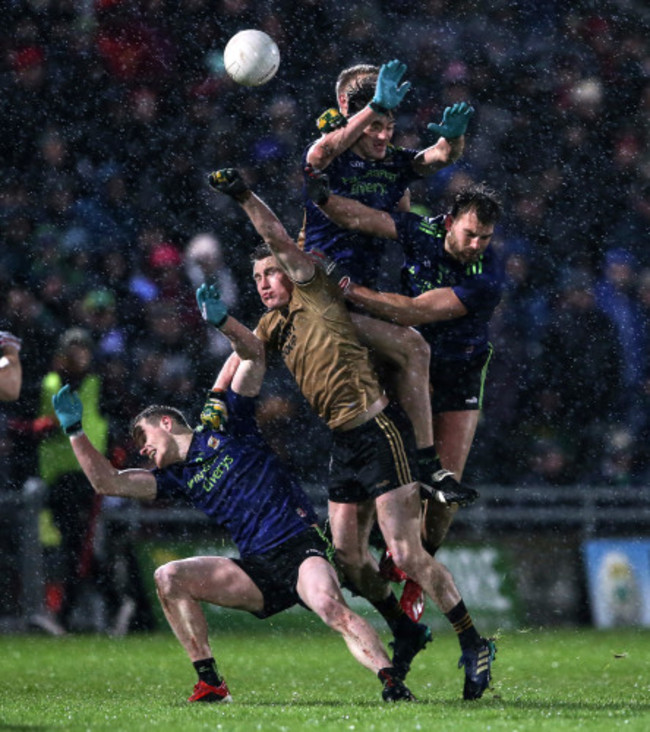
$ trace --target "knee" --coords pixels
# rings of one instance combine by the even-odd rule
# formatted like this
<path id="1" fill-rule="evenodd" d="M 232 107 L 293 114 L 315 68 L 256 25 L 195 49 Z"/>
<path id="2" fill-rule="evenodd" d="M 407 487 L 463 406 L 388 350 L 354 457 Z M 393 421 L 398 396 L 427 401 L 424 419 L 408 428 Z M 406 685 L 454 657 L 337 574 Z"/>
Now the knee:
<path id="1" fill-rule="evenodd" d="M 413 551 L 410 547 L 404 546 L 395 549 L 391 548 L 391 553 L 394 562 L 397 567 L 407 574 L 410 578 L 415 579 L 419 576 L 423 565 L 422 559 L 424 551 L 422 553 Z"/>
<path id="2" fill-rule="evenodd" d="M 335 598 L 331 594 L 323 592 L 315 600 L 312 608 L 325 624 L 334 629 L 338 629 L 342 626 L 348 610 L 347 606 L 339 598 Z"/>
<path id="3" fill-rule="evenodd" d="M 178 588 L 180 583 L 180 568 L 178 562 L 172 561 L 157 568 L 154 573 L 154 582 L 159 596 L 168 597 L 178 592 Z"/>
<path id="4" fill-rule="evenodd" d="M 406 353 L 409 365 L 418 367 L 428 369 L 430 361 L 430 346 L 419 332 L 412 328 L 407 328 L 404 338 Z"/>

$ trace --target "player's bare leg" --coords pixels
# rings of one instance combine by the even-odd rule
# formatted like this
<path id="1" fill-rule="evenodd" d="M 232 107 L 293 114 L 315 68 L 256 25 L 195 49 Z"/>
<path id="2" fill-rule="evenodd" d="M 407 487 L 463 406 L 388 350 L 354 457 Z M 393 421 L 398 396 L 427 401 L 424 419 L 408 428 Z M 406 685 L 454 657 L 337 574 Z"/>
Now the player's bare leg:
<path id="1" fill-rule="evenodd" d="M 391 662 L 375 630 L 363 619 L 351 610 L 347 605 L 340 589 L 334 568 L 322 558 L 312 557 L 303 562 L 300 568 L 297 590 L 303 600 L 327 625 L 341 634 L 354 658 L 365 667 L 377 674 L 381 669 L 390 667 Z"/>
<path id="2" fill-rule="evenodd" d="M 370 532 L 376 518 L 375 501 L 369 501 L 357 504 L 330 503 L 330 522 L 334 544 L 337 550 L 337 559 L 346 576 L 356 591 L 364 597 L 378 610 L 389 626 L 394 636 L 392 665 L 403 680 L 406 676 L 414 658 L 432 640 L 431 631 L 427 626 L 416 622 L 406 613 L 394 594 L 390 585 L 379 573 L 377 562 L 369 550 L 368 543 Z"/>
<path id="3" fill-rule="evenodd" d="M 336 550 L 336 559 L 348 579 L 369 602 L 381 601 L 390 594 L 390 584 L 379 575 L 378 564 L 369 549 L 369 538 L 376 514 L 374 501 L 369 500 L 361 503 L 347 503 L 329 502 L 328 511 L 333 544 Z"/>
<path id="4" fill-rule="evenodd" d="M 434 427 L 437 452 L 445 469 L 452 471 L 460 483 L 469 453 L 476 431 L 480 412 L 476 410 L 466 410 L 440 413 L 434 416 Z M 458 509 L 457 505 L 447 505 L 431 500 L 426 500 L 423 513 L 423 541 L 427 550 L 433 555 L 443 542 Z"/>
<path id="5" fill-rule="evenodd" d="M 154 576 L 158 595 L 165 615 L 174 633 L 192 661 L 208 657 L 212 653 L 209 645 L 207 623 L 201 605 L 201 601 L 224 607 L 259 612 L 263 607 L 263 595 L 247 574 L 231 560 L 221 557 L 195 557 L 168 563 L 158 568 Z"/>
<path id="6" fill-rule="evenodd" d="M 451 574 L 444 566 L 425 551 L 420 540 L 420 515 L 421 507 L 420 488 L 418 483 L 412 483 L 382 495 L 376 501 L 378 521 L 384 537 L 398 567 L 417 582 L 443 613 L 447 613 L 462 600 Z"/>
<path id="7" fill-rule="evenodd" d="M 260 591 L 247 574 L 229 559 L 220 557 L 196 557 L 169 563 L 158 568 L 155 573 L 156 588 L 165 615 L 174 633 L 190 658 L 198 675 L 198 680 L 188 702 L 228 703 L 232 698 L 226 683 L 219 673 L 209 644 L 207 622 L 201 606 L 202 601 L 226 607 L 259 612 L 263 607 L 263 598 Z"/>
<path id="8" fill-rule="evenodd" d="M 480 414 L 480 410 L 467 410 L 445 412 L 434 415 L 435 444 L 444 468 L 453 472 L 459 481 L 462 477 L 467 460 L 475 435 Z"/>
<path id="9" fill-rule="evenodd" d="M 413 426 L 418 449 L 434 445 L 433 425 L 429 389 L 429 376 L 430 348 L 420 333 L 411 328 L 352 313 L 351 317 L 362 344 L 374 351 L 381 360 L 385 361 L 397 370 L 394 376 L 392 387 L 395 397 L 411 421 Z"/>

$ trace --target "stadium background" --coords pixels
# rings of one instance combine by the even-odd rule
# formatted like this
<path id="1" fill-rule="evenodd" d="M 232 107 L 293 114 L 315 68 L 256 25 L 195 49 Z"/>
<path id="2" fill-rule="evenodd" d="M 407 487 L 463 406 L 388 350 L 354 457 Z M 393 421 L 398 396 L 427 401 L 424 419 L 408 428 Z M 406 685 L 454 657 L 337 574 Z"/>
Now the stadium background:
<path id="1" fill-rule="evenodd" d="M 0 67 L 3 173 L 0 182 L 0 325 L 24 338 L 25 384 L 20 402 L 2 408 L 1 490 L 17 492 L 36 471 L 37 432 L 24 426 L 37 417 L 40 379 L 50 367 L 58 336 L 72 325 L 89 328 L 96 344 L 95 366 L 104 379 L 113 460 L 135 463 L 127 431 L 129 417 L 150 401 L 169 400 L 193 416 L 225 354 L 196 315 L 193 295 L 200 248 L 194 238 L 205 233 L 217 239 L 223 256 L 219 276 L 232 287 L 232 313 L 251 326 L 261 311 L 250 281 L 248 254 L 254 237 L 235 206 L 208 190 L 205 173 L 216 167 L 240 166 L 293 234 L 301 226 L 299 154 L 316 133 L 315 118 L 334 102 L 334 82 L 339 69 L 357 62 L 405 61 L 413 88 L 398 111 L 396 143 L 417 147 L 429 145 L 426 122 L 439 120 L 446 105 L 466 99 L 476 107 L 463 160 L 412 191 L 417 209 L 438 214 L 455 188 L 469 179 L 486 181 L 502 193 L 506 214 L 494 242 L 506 259 L 508 281 L 504 299 L 492 322 L 495 348 L 485 412 L 465 476 L 475 484 L 500 484 L 519 492 L 541 486 L 569 492 L 577 485 L 635 486 L 640 493 L 648 491 L 648 329 L 650 302 L 650 60 L 647 7 L 633 0 L 614 2 L 409 2 L 405 0 L 347 3 L 324 0 L 257 2 L 244 0 L 130 1 L 3 0 Z M 306 481 L 318 483 L 323 476 L 326 437 L 278 366 L 272 368 L 259 415 L 269 439 Z M 235 86 L 223 73 L 220 53 L 230 35 L 247 26 L 266 30 L 280 45 L 282 66 L 271 84 L 252 90 Z"/>

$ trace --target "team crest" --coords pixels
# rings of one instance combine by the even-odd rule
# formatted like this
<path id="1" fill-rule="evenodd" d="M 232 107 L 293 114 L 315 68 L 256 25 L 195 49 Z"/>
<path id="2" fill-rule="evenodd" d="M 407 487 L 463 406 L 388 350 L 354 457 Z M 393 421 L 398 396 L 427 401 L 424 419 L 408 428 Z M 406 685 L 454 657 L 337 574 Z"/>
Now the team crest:
<path id="1" fill-rule="evenodd" d="M 213 436 L 211 436 L 208 440 L 207 444 L 209 448 L 216 449 L 219 447 L 220 441 L 217 437 Z"/>

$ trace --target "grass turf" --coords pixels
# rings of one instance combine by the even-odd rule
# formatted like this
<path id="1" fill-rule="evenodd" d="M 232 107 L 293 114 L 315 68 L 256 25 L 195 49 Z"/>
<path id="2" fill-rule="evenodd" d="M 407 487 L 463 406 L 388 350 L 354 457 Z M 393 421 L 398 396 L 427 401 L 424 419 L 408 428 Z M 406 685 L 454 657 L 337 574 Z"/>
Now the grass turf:
<path id="1" fill-rule="evenodd" d="M 183 730 L 371 730 L 391 732 L 398 730 L 578 730 L 650 730 L 649 630 L 538 630 L 507 632 L 498 637 L 498 654 L 493 669 L 493 686 L 480 701 L 464 702 L 461 697 L 463 673 L 455 667 L 460 653 L 453 632 L 440 633 L 414 663 L 408 682 L 419 703 L 392 705 L 381 702 L 379 681 L 352 660 L 339 638 L 314 624 L 294 623 L 290 614 L 285 621 L 237 623 L 225 633 L 212 632 L 212 647 L 235 700 L 231 705 L 189 705 L 186 701 L 195 682 L 194 671 L 171 633 L 132 635 L 120 640 L 88 635 L 51 638 L 33 635 L 0 637 L 0 730 Z"/>

